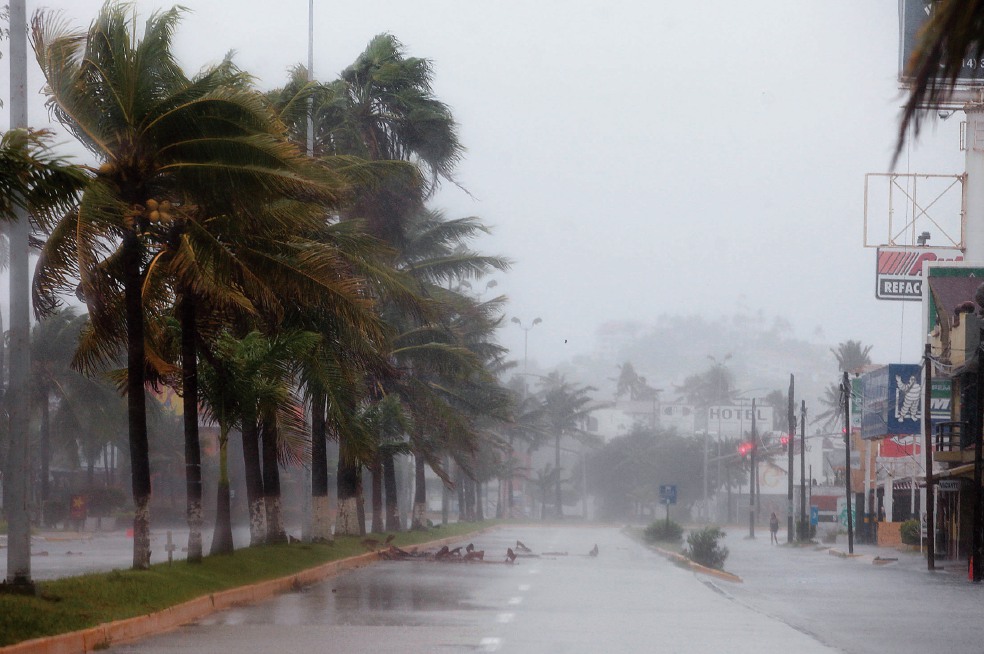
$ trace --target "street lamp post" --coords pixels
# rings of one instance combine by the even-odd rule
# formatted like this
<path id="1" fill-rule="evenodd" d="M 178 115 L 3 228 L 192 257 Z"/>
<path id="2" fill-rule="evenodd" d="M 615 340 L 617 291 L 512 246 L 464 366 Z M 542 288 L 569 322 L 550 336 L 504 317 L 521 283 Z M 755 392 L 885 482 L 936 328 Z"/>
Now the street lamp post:
<path id="1" fill-rule="evenodd" d="M 528 335 L 531 330 L 539 324 L 542 323 L 542 319 L 538 317 L 533 320 L 531 325 L 527 327 L 523 325 L 522 321 L 518 317 L 513 317 L 510 322 L 517 324 L 524 332 L 524 373 L 528 368 Z"/>
<path id="2" fill-rule="evenodd" d="M 524 332 L 524 372 L 528 372 L 528 332 L 543 321 L 540 317 L 535 318 L 529 327 L 524 326 L 521 320 L 516 317 L 512 317 L 511 322 L 517 324 Z M 514 517 L 514 509 L 513 466 L 510 466 L 509 476 L 507 486 L 508 499 L 507 503 L 510 518 Z M 509 442 L 509 454 L 510 462 L 512 462 L 514 454 L 513 445 L 513 436 L 510 431 Z M 523 384 L 524 397 L 526 394 L 526 381 L 524 377 Z"/>

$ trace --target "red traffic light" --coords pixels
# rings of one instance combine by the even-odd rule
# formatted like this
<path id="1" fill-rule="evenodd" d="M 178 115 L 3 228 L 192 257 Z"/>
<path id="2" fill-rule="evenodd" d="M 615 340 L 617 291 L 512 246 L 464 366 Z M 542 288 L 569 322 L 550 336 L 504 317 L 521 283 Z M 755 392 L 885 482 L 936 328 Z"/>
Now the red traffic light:
<path id="1" fill-rule="evenodd" d="M 738 448 L 738 452 L 741 457 L 746 457 L 752 450 L 754 446 L 753 442 L 748 441 L 739 443 Z"/>
<path id="2" fill-rule="evenodd" d="M 782 447 L 784 448 L 788 447 L 791 437 L 789 434 L 785 434 L 781 435 L 780 440 Z"/>

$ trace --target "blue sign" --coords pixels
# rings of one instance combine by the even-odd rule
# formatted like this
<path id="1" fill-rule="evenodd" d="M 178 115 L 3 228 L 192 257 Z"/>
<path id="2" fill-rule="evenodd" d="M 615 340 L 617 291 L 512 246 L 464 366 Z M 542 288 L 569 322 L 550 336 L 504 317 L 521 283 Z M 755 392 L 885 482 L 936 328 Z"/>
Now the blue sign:
<path id="1" fill-rule="evenodd" d="M 670 505 L 671 504 L 676 504 L 677 500 L 677 489 L 676 485 L 660 485 L 659 491 L 660 495 L 660 499 L 662 503 Z"/>
<path id="2" fill-rule="evenodd" d="M 819 507 L 815 506 L 810 506 L 810 524 L 815 527 L 819 521 Z"/>
<path id="3" fill-rule="evenodd" d="M 863 439 L 879 439 L 887 436 L 914 435 L 921 433 L 924 391 L 923 386 L 924 380 L 921 366 L 917 364 L 890 364 L 864 375 L 862 387 L 863 394 L 861 427 Z"/>
<path id="4" fill-rule="evenodd" d="M 923 385 L 924 381 L 920 365 L 912 364 L 889 365 L 888 427 L 891 434 L 919 434 L 921 430 L 922 412 L 924 392 Z"/>

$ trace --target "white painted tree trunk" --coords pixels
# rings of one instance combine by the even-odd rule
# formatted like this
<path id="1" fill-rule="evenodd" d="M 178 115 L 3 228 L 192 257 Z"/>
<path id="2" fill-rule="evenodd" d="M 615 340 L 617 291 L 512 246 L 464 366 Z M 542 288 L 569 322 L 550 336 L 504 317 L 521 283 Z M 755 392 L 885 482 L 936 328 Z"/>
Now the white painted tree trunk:
<path id="1" fill-rule="evenodd" d="M 195 501 L 189 504 L 187 520 L 189 527 L 188 550 L 188 559 L 194 561 L 201 561 L 203 550 L 203 539 L 202 535 L 203 525 L 203 510 L 201 501 Z"/>
<path id="2" fill-rule="evenodd" d="M 426 513 L 427 507 L 426 503 L 415 503 L 412 510 L 411 529 L 424 529 L 428 527 L 426 517 Z"/>
<path id="3" fill-rule="evenodd" d="M 317 496 L 312 498 L 312 515 L 311 538 L 313 542 L 331 542 L 333 539 L 331 529 L 330 502 L 328 496 Z"/>
<path id="4" fill-rule="evenodd" d="M 151 554 L 150 545 L 150 518 L 149 497 L 135 498 L 135 510 L 133 526 L 134 535 L 133 562 L 133 568 L 137 570 L 147 569 L 150 565 Z"/>
<path id="5" fill-rule="evenodd" d="M 266 513 L 266 518 L 267 542 L 279 542 L 286 541 L 286 534 L 283 522 L 280 499 L 279 497 L 264 497 Z"/>
<path id="6" fill-rule="evenodd" d="M 362 531 L 359 524 L 358 515 L 357 498 L 355 497 L 339 501 L 338 512 L 336 519 L 335 535 L 361 535 Z"/>
<path id="7" fill-rule="evenodd" d="M 251 546 L 261 545 L 266 542 L 267 527 L 266 522 L 266 513 L 264 499 L 261 497 L 250 503 L 249 507 L 250 529 L 250 542 Z"/>

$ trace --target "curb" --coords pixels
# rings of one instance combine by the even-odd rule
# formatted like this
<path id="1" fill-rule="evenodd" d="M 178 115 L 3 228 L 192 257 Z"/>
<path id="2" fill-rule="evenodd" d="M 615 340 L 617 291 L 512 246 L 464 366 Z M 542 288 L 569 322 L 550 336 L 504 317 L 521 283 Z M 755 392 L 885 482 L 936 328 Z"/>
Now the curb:
<path id="1" fill-rule="evenodd" d="M 845 552 L 831 548 L 828 550 L 828 554 L 841 558 L 846 559 L 854 559 L 873 558 L 867 555 L 857 554 L 853 554 Z"/>
<path id="2" fill-rule="evenodd" d="M 743 583 L 743 579 L 736 575 L 724 571 L 706 567 L 693 561 L 678 553 L 665 550 L 656 546 L 649 546 L 655 551 L 666 558 L 687 566 L 696 573 L 706 574 L 727 581 L 735 583 Z"/>
<path id="3" fill-rule="evenodd" d="M 156 612 L 99 625 L 83 630 L 33 639 L 0 648 L 0 654 L 82 654 L 166 632 L 230 607 L 252 604 L 304 586 L 313 584 L 346 571 L 363 567 L 380 560 L 379 553 L 375 551 L 364 554 L 328 562 L 287 576 L 208 594 Z M 462 536 L 450 537 L 411 546 L 417 548 L 443 546 L 498 528 L 491 527 Z"/>

